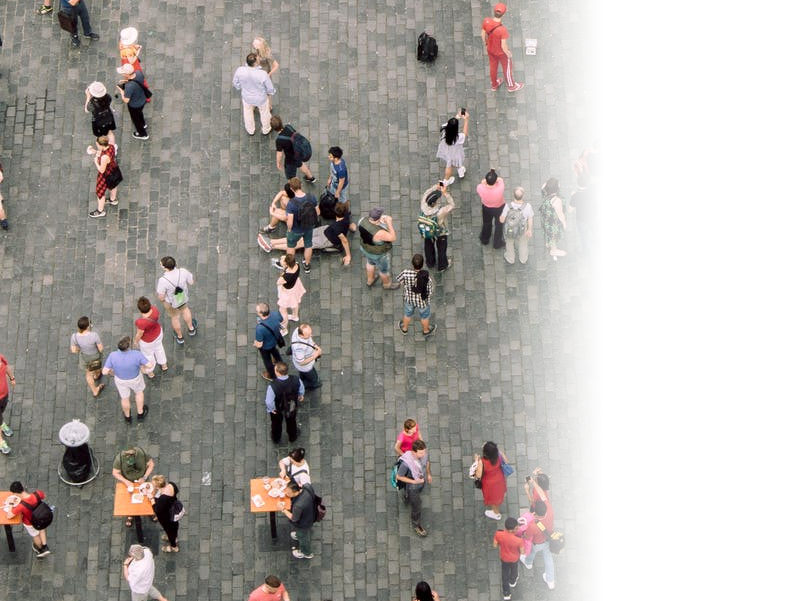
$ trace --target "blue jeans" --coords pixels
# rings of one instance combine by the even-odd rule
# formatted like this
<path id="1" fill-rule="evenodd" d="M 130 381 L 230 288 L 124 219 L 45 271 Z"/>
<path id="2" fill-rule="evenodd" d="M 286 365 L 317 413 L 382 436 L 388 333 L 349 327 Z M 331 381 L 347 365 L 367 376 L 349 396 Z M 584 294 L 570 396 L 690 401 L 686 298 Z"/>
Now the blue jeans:
<path id="1" fill-rule="evenodd" d="M 526 556 L 525 565 L 528 569 L 532 568 L 535 557 L 537 553 L 541 552 L 544 558 L 545 576 L 549 583 L 554 583 L 554 563 L 552 554 L 549 548 L 549 542 L 547 542 L 532 545 L 532 549 L 530 554 Z"/>
<path id="2" fill-rule="evenodd" d="M 89 35 L 92 31 L 89 14 L 88 10 L 84 1 L 80 0 L 75 6 L 71 6 L 67 1 L 61 0 L 61 8 L 71 14 L 74 18 L 76 17 L 80 19 L 83 29 L 84 35 Z M 77 30 L 73 37 L 77 38 Z"/>
<path id="3" fill-rule="evenodd" d="M 335 195 L 336 191 L 338 187 L 338 179 L 332 176 L 331 184 L 328 189 L 331 194 Z M 340 193 L 339 200 L 336 202 L 343 203 L 347 201 L 348 186 L 345 186 Z"/>
<path id="4" fill-rule="evenodd" d="M 390 259 L 390 252 L 379 255 L 372 254 L 366 251 L 361 247 L 361 252 L 365 257 L 368 264 L 376 267 L 379 273 L 386 275 L 391 274 Z"/>

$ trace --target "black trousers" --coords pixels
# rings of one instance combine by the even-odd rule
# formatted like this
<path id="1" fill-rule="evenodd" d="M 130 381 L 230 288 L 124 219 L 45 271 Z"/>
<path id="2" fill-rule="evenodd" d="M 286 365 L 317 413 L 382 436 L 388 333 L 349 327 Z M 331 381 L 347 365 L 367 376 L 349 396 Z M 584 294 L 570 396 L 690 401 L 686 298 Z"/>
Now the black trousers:
<path id="1" fill-rule="evenodd" d="M 447 268 L 447 252 L 448 236 L 440 236 L 434 240 L 430 239 L 424 239 L 424 251 L 427 268 L 432 269 L 435 265 L 439 271 Z"/>
<path id="2" fill-rule="evenodd" d="M 510 583 L 516 582 L 518 575 L 518 562 L 509 562 L 501 561 L 501 569 L 502 587 L 504 596 L 507 596 L 511 594 L 511 590 Z"/>
<path id="3" fill-rule="evenodd" d="M 274 413 L 270 413 L 271 425 L 271 439 L 276 444 L 280 443 L 282 432 L 282 428 L 284 417 L 280 411 Z M 295 441 L 298 435 L 296 417 L 296 412 L 289 417 L 286 418 L 286 428 L 290 443 Z"/>
<path id="4" fill-rule="evenodd" d="M 503 248 L 505 244 L 504 240 L 503 231 L 504 226 L 498 221 L 501 215 L 504 207 L 490 208 L 482 204 L 482 229 L 480 235 L 480 242 L 485 245 L 488 244 L 492 233 L 492 224 L 494 221 L 494 231 L 493 248 Z"/>
<path id="5" fill-rule="evenodd" d="M 139 136 L 147 136 L 146 123 L 144 116 L 144 106 L 138 108 L 132 107 L 129 103 L 128 106 L 129 113 L 136 131 Z"/>
<path id="6" fill-rule="evenodd" d="M 177 547 L 177 536 L 179 528 L 179 522 L 170 521 L 163 521 L 159 518 L 159 522 L 168 538 L 170 546 Z"/>
<path id="7" fill-rule="evenodd" d="M 258 349 L 265 367 L 271 379 L 275 380 L 276 376 L 274 368 L 274 363 L 283 361 L 277 346 L 267 349 L 262 347 Z"/>

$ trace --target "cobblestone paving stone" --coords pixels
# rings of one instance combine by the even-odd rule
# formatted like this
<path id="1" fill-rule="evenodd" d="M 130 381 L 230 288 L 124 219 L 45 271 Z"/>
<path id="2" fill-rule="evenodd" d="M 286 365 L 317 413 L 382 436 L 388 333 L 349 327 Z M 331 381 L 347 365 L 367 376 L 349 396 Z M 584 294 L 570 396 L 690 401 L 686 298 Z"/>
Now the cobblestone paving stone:
<path id="1" fill-rule="evenodd" d="M 144 523 L 146 543 L 156 555 L 156 584 L 170 600 L 243 600 L 270 572 L 280 576 L 294 599 L 407 599 L 417 581 L 425 578 L 447 600 L 500 600 L 500 565 L 490 537 L 498 524 L 488 521 L 466 471 L 483 439 L 497 440 L 517 468 L 502 512 L 515 514 L 524 504 L 523 473 L 539 464 L 551 474 L 557 527 L 567 533 L 569 547 L 556 561 L 557 589 L 549 592 L 541 580 L 541 558 L 533 572 L 523 570 L 514 598 L 575 600 L 586 596 L 585 506 L 591 500 L 584 481 L 589 441 L 586 339 L 593 305 L 590 264 L 580 256 L 573 216 L 564 240 L 569 256 L 555 263 L 545 254 L 538 217 L 529 265 L 505 266 L 501 253 L 479 245 L 480 204 L 473 190 L 489 167 L 497 166 L 509 186 L 522 185 L 537 208 L 539 186 L 549 176 L 559 177 L 567 194 L 572 183 L 570 163 L 591 140 L 593 127 L 584 57 L 590 52 L 581 3 L 575 0 L 512 2 L 507 17 L 516 78 L 527 86 L 517 94 L 490 91 L 479 28 L 492 3 L 461 0 L 438 3 L 358 0 L 284 3 L 88 0 L 93 26 L 102 38 L 75 51 L 53 15 L 38 16 L 34 0 L 6 0 L 0 8 L 4 46 L 0 52 L 0 158 L 6 171 L 3 189 L 12 230 L 0 233 L 0 351 L 14 364 L 19 383 L 6 416 L 15 431 L 12 455 L 0 458 L 0 489 L 16 479 L 45 490 L 57 516 L 48 532 L 53 555 L 41 561 L 32 556 L 26 532 L 16 526 L 17 553 L 0 544 L 0 596 L 68 600 L 129 599 L 119 566 L 135 535 L 112 512 L 112 456 L 127 444 L 143 445 L 156 459 L 156 471 L 178 482 L 188 512 L 180 531 L 181 553 L 160 554 L 158 524 Z M 269 442 L 260 359 L 251 345 L 256 301 L 276 302 L 275 272 L 255 243 L 255 231 L 284 176 L 275 170 L 274 135 L 248 137 L 242 125 L 239 94 L 229 84 L 256 34 L 267 37 L 280 64 L 273 111 L 309 137 L 316 149 L 311 164 L 320 192 L 327 174 L 326 147 L 341 145 L 349 167 L 354 216 L 380 204 L 394 217 L 400 235 L 392 256 L 395 273 L 422 247 L 415 225 L 419 194 L 442 175 L 435 153 L 439 125 L 461 105 L 471 112 L 466 178 L 451 188 L 458 207 L 452 218 L 452 270 L 434 276 L 433 319 L 440 329 L 426 341 L 416 320 L 408 337 L 397 332 L 401 294 L 366 288 L 357 241 L 349 269 L 330 256 L 315 256 L 300 311 L 326 352 L 319 366 L 324 383 L 301 407 L 302 436 L 318 492 L 327 500 L 328 518 L 313 528 L 315 559 L 303 563 L 290 557 L 289 525 L 279 516 L 277 540 L 270 539 L 267 517 L 249 514 L 247 479 L 270 472 L 290 447 Z M 67 344 L 78 316 L 89 314 L 109 351 L 132 327 L 138 295 L 154 297 L 159 257 L 168 254 L 196 275 L 190 301 L 200 332 L 181 348 L 165 335 L 170 371 L 148 382 L 149 417 L 143 424 L 125 425 L 113 385 L 94 401 Z M 92 138 L 82 90 L 95 79 L 114 85 L 118 31 L 131 24 L 139 29 L 144 69 L 156 96 L 145 111 L 152 139 L 135 142 L 128 113 L 115 101 L 124 184 L 106 218 L 91 221 L 95 172 L 84 151 Z M 423 495 L 423 519 L 431 535 L 419 540 L 388 481 L 394 437 L 406 417 L 418 418 L 432 458 L 434 482 Z M 55 471 L 63 453 L 57 429 L 75 417 L 89 425 L 102 476 L 80 490 L 61 484 Z M 415 61 L 416 36 L 425 29 L 438 39 L 440 56 L 433 66 Z M 525 37 L 539 38 L 538 56 L 524 56 Z"/>

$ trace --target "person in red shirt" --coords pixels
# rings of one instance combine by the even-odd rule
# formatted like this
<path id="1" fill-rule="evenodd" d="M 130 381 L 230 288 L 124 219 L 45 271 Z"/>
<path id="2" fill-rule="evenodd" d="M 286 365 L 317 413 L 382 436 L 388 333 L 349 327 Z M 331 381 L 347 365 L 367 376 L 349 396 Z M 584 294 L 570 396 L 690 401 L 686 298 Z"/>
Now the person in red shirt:
<path id="1" fill-rule="evenodd" d="M 162 372 L 166 372 L 168 368 L 166 355 L 163 345 L 163 331 L 159 321 L 160 314 L 157 308 L 153 306 L 147 297 L 142 296 L 138 299 L 137 306 L 141 314 L 140 318 L 135 320 L 136 334 L 132 344 L 134 349 L 138 347 L 150 364 L 158 363 L 161 367 Z M 145 372 L 150 379 L 154 377 L 153 368 Z"/>
<path id="2" fill-rule="evenodd" d="M 502 18 L 508 8 L 502 3 L 496 3 L 493 8 L 493 17 L 487 17 L 482 24 L 481 36 L 486 46 L 489 62 L 492 91 L 496 91 L 502 83 L 497 77 L 498 61 L 502 67 L 509 93 L 523 89 L 524 83 L 514 81 L 512 73 L 512 63 L 511 58 L 512 54 L 507 45 L 508 31 L 502 23 Z"/>
<path id="3" fill-rule="evenodd" d="M 279 578 L 273 575 L 268 575 L 265 580 L 265 583 L 253 591 L 249 596 L 248 601 L 290 601 L 289 595 Z"/>
<path id="4" fill-rule="evenodd" d="M 398 434 L 394 448 L 394 449 L 398 457 L 407 451 L 411 450 L 413 443 L 417 440 L 421 438 L 420 433 L 419 426 L 414 419 L 409 418 L 405 420 L 403 427 L 403 431 Z"/>
<path id="5" fill-rule="evenodd" d="M 549 480 L 540 468 L 536 468 L 530 481 L 526 481 L 525 486 L 526 493 L 531 501 L 531 507 L 534 514 L 535 523 L 527 526 L 526 537 L 532 542 L 532 548 L 529 554 L 523 555 L 520 559 L 527 569 L 532 569 L 534 560 L 537 553 L 541 552 L 544 560 L 545 570 L 543 574 L 543 579 L 551 591 L 555 588 L 554 571 L 554 561 L 549 546 L 549 537 L 537 524 L 543 525 L 552 534 L 554 527 L 554 516 L 549 497 L 549 493 L 539 483 L 545 481 L 549 487 Z M 531 485 L 534 490 L 533 494 L 529 493 Z"/>
<path id="6" fill-rule="evenodd" d="M 0 353 L 0 452 L 3 454 L 10 454 L 10 448 L 4 437 L 9 437 L 13 435 L 13 430 L 5 423 L 3 415 L 8 403 L 10 390 L 9 383 L 11 388 L 16 387 L 16 381 L 12 370 L 4 356 Z"/>
<path id="7" fill-rule="evenodd" d="M 43 501 L 46 495 L 43 491 L 37 490 L 33 493 L 26 493 L 25 489 L 20 481 L 13 481 L 10 486 L 10 491 L 19 496 L 20 500 L 11 509 L 6 512 L 9 518 L 17 515 L 21 515 L 23 525 L 28 533 L 33 539 L 33 549 L 36 554 L 37 558 L 43 558 L 51 553 L 47 545 L 46 529 L 38 530 L 31 525 L 32 510 L 25 506 L 23 502 L 34 508 Z"/>
<path id="8" fill-rule="evenodd" d="M 521 555 L 524 551 L 523 541 L 515 532 L 518 525 L 517 518 L 509 517 L 504 522 L 505 530 L 498 530 L 495 534 L 493 540 L 493 547 L 499 547 L 499 551 L 501 563 L 503 596 L 504 601 L 511 601 L 511 589 L 516 586 L 518 578 L 518 568 L 517 564 Z"/>

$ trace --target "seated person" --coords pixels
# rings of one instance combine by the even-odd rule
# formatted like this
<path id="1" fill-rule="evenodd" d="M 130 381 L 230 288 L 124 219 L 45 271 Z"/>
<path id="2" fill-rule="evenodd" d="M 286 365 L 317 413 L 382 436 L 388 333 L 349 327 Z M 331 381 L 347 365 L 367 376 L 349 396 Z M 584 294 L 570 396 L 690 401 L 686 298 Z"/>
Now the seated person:
<path id="1" fill-rule="evenodd" d="M 287 217 L 286 208 L 290 199 L 294 198 L 294 192 L 287 182 L 282 190 L 276 194 L 271 203 L 269 211 L 270 217 L 269 225 L 265 228 L 260 229 L 262 233 L 270 233 L 275 231 L 279 222 L 287 222 Z"/>
<path id="2" fill-rule="evenodd" d="M 343 265 L 349 265 L 351 260 L 350 245 L 347 236 L 350 228 L 350 224 L 348 208 L 345 203 L 337 203 L 334 210 L 335 220 L 331 225 L 317 227 L 313 229 L 312 249 L 324 252 L 340 252 L 344 253 L 342 260 Z M 273 250 L 286 251 L 286 238 L 270 239 L 258 234 L 258 246 L 267 253 Z M 297 243 L 295 250 L 305 248 L 301 238 Z M 272 264 L 282 265 L 282 259 L 275 259 Z"/>

